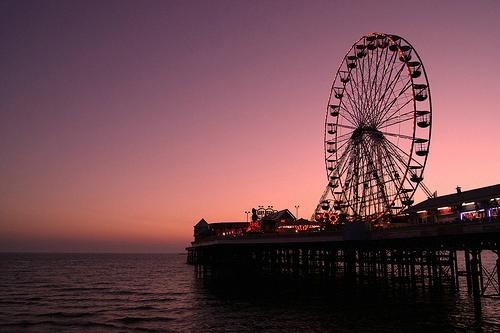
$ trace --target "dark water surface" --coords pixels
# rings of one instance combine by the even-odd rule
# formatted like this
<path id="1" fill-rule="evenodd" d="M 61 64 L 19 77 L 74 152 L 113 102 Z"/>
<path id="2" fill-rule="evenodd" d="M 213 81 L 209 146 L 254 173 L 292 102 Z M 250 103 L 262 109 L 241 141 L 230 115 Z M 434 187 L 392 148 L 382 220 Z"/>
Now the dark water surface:
<path id="1" fill-rule="evenodd" d="M 354 292 L 328 291 L 302 283 L 281 288 L 278 284 L 267 288 L 252 282 L 235 281 L 231 288 L 208 286 L 195 278 L 193 267 L 185 264 L 186 255 L 78 254 L 0 254 L 0 332 L 249 332 L 462 332 L 500 332 L 500 299 L 483 299 L 483 315 L 480 321 L 475 320 L 471 299 L 464 290 L 457 293 L 446 291 L 421 293 L 413 296 L 397 292 L 358 290 Z"/>

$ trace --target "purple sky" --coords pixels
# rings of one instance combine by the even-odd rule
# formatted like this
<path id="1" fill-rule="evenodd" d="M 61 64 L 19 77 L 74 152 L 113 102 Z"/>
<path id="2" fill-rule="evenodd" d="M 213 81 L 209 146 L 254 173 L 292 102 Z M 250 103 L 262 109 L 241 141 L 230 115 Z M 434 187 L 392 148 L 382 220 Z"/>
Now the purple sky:
<path id="1" fill-rule="evenodd" d="M 407 38 L 420 53 L 429 76 L 434 112 L 432 144 L 424 183 L 440 194 L 452 192 L 457 184 L 466 189 L 499 183 L 499 136 L 500 48 L 500 2 L 494 1 L 279 1 L 0 1 L 0 64 L 1 68 L 0 111 L 0 251 L 181 251 L 191 240 L 192 225 L 203 216 L 208 220 L 245 220 L 244 211 L 261 204 L 287 209 L 300 203 L 300 216 L 309 218 L 326 183 L 323 158 L 323 120 L 331 82 L 345 52 L 362 35 L 374 31 L 398 34 Z"/>

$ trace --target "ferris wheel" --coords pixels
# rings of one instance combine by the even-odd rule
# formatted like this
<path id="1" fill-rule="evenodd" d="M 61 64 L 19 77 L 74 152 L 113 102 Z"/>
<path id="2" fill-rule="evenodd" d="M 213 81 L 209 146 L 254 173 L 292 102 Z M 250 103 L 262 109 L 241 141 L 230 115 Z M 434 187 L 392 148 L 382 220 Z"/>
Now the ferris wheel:
<path id="1" fill-rule="evenodd" d="M 375 220 L 388 215 L 398 215 L 404 208 L 413 204 L 413 197 L 422 180 L 430 146 L 432 118 L 431 98 L 428 80 L 422 61 L 414 48 L 406 39 L 392 34 L 372 33 L 361 38 L 353 44 L 343 59 L 334 79 L 326 112 L 324 140 L 326 169 L 328 184 L 315 212 L 327 216 L 342 214 L 355 218 L 362 218 Z"/>

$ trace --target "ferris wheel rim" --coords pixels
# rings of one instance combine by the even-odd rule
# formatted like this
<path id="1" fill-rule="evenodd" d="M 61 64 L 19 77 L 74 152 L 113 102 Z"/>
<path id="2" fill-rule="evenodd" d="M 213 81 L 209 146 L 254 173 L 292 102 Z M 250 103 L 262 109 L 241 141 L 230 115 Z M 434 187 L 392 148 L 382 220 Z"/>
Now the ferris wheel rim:
<path id="1" fill-rule="evenodd" d="M 377 39 L 383 40 L 386 49 L 389 50 L 389 46 L 396 46 L 396 49 L 391 51 L 397 51 L 400 57 L 404 59 L 403 64 L 399 73 L 398 74 L 398 81 L 402 70 L 406 68 L 409 86 L 403 90 L 407 90 L 411 87 L 413 105 L 412 112 L 412 117 L 405 120 L 404 121 L 412 120 L 412 138 L 409 153 L 405 155 L 408 157 L 403 176 L 400 179 L 396 191 L 393 191 L 391 202 L 386 204 L 386 209 L 382 212 L 376 212 L 381 216 L 390 211 L 398 199 L 402 201 L 400 197 L 401 192 L 404 188 L 405 181 L 408 181 L 408 176 L 410 172 L 416 179 L 423 178 L 423 172 L 427 163 L 428 153 L 430 147 L 432 123 L 432 106 L 430 88 L 428 77 L 425 67 L 421 58 L 411 43 L 404 38 L 396 35 L 375 32 L 370 34 L 365 35 L 358 39 L 349 49 L 344 56 L 336 72 L 330 91 L 330 96 L 327 107 L 327 111 L 325 117 L 324 146 L 325 156 L 325 165 L 328 182 L 331 178 L 334 171 L 337 171 L 340 179 L 340 174 L 339 170 L 332 170 L 329 166 L 329 159 L 332 155 L 332 153 L 328 151 L 327 146 L 332 143 L 328 139 L 328 127 L 333 124 L 328 122 L 329 118 L 329 110 L 337 83 L 341 74 L 341 69 L 347 64 L 347 60 L 353 49 L 359 46 L 367 45 L 365 42 L 370 38 L 370 42 L 374 41 Z M 418 85 L 415 81 L 411 71 L 409 62 L 412 51 L 418 60 L 411 63 L 418 63 L 418 67 L 422 72 L 425 84 L 419 84 L 424 87 L 422 90 L 425 90 L 428 108 L 428 130 L 425 132 L 427 139 L 417 138 L 416 134 L 417 128 L 417 112 L 424 112 L 422 111 L 417 111 L 417 101 L 416 88 Z M 420 145 L 425 142 L 426 150 L 423 160 L 419 162 L 417 162 L 420 170 L 418 177 L 417 175 L 418 171 L 411 171 L 411 167 L 412 161 L 418 161 L 414 159 L 415 148 L 418 141 Z M 335 138 L 334 142 L 335 148 L 335 160 L 337 164 L 339 159 L 338 152 L 338 130 L 340 117 L 337 114 L 334 125 L 335 129 Z M 405 197 L 407 202 L 411 201 L 419 185 L 417 183 L 409 195 L 405 193 Z M 355 211 L 349 199 L 345 193 L 342 193 L 346 201 L 355 213 Z M 348 83 L 349 81 L 349 77 L 356 66 L 347 70 Z M 341 109 L 342 103 L 342 94 L 339 100 L 339 110 Z M 364 57 L 370 53 L 366 52 L 360 59 L 363 58 L 363 67 L 364 65 Z M 345 90 L 347 83 L 345 82 L 341 89 Z M 331 191 L 334 198 L 336 198 L 333 188 Z M 386 125 L 382 128 L 390 127 L 394 124 Z M 386 112 L 392 109 L 392 104 Z M 386 59 L 389 52 L 389 51 L 386 51 Z M 369 44 L 369 46 L 373 47 L 373 43 Z M 364 44 L 359 44 L 362 40 Z M 377 48 L 377 58 L 379 54 Z M 369 154 L 365 150 L 364 154 Z M 383 182 L 381 187 L 385 187 Z M 375 112 L 379 112 L 379 110 L 374 110 Z M 393 67 L 390 72 L 392 74 Z M 387 87 L 383 97 L 387 91 Z M 399 96 L 394 99 L 396 101 Z M 392 62 L 394 65 L 395 59 Z M 380 52 L 383 54 L 384 50 Z M 378 74 L 378 67 L 377 72 L 375 75 Z M 392 181 L 396 183 L 393 178 Z M 368 167 L 366 165 L 362 167 Z M 356 186 L 360 184 L 358 182 Z M 418 78 L 419 76 L 414 77 Z"/>

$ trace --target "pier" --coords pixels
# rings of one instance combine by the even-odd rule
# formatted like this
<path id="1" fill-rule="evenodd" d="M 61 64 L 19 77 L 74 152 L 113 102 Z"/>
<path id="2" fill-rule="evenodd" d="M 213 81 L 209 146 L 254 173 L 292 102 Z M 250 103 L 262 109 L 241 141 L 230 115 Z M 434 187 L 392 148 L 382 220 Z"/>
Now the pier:
<path id="1" fill-rule="evenodd" d="M 206 279 L 266 279 L 315 280 L 330 283 L 341 281 L 352 284 L 385 285 L 412 290 L 450 288 L 457 291 L 464 287 L 473 296 L 476 310 L 480 312 L 480 297 L 499 296 L 500 286 L 500 221 L 493 222 L 457 223 L 438 225 L 419 225 L 379 230 L 368 230 L 361 224 L 348 225 L 338 231 L 295 234 L 249 234 L 239 237 L 213 237 L 194 243 L 188 249 L 188 263 L 194 265 L 198 277 Z M 496 256 L 496 261 L 491 265 L 485 264 L 482 259 L 485 251 L 492 251 Z M 459 260 L 463 260 L 463 266 L 459 264 Z M 456 255 L 462 251 L 464 255 Z M 460 265 L 466 269 L 459 269 Z"/>
<path id="2" fill-rule="evenodd" d="M 422 60 L 410 42 L 401 36 L 383 33 L 371 33 L 357 40 L 343 58 L 333 82 L 325 114 L 324 155 L 327 183 L 310 220 L 298 219 L 288 209 L 274 211 L 273 206 L 253 208 L 251 222 L 246 211 L 246 222 L 223 222 L 209 223 L 203 219 L 194 226 L 194 241 L 188 249 L 188 263 L 194 265 L 197 276 L 207 280 L 243 281 L 247 280 L 302 281 L 370 287 L 383 286 L 417 292 L 445 288 L 455 291 L 465 288 L 473 298 L 477 316 L 481 316 L 481 297 L 500 297 L 500 184 L 464 191 L 458 185 L 455 193 L 439 196 L 423 183 L 431 141 L 432 115 L 431 93 L 427 76 Z M 416 190 L 421 189 L 428 198 L 418 204 L 414 203 Z"/>

